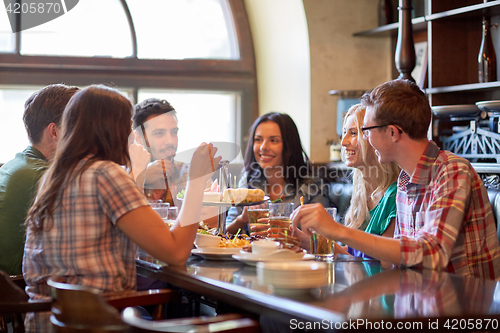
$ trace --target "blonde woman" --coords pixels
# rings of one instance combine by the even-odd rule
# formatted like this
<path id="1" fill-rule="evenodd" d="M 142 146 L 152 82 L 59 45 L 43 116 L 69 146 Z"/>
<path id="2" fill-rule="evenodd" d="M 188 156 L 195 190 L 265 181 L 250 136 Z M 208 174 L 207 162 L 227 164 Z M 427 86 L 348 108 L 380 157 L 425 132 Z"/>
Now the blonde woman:
<path id="1" fill-rule="evenodd" d="M 400 170 L 396 163 L 381 164 L 378 160 L 375 150 L 363 136 L 361 129 L 365 110 L 358 104 L 351 107 L 346 114 L 343 121 L 342 150 L 342 158 L 345 164 L 353 169 L 353 192 L 350 206 L 347 210 L 344 219 L 344 223 L 347 227 L 386 237 L 393 237 L 396 213 L 396 204 L 395 200 L 397 190 L 396 183 Z M 335 254 L 349 254 L 361 257 L 372 258 L 351 247 L 341 247 L 335 242 Z M 324 218 L 330 218 L 321 206 L 306 205 L 307 209 L 315 210 L 317 214 L 310 215 L 311 219 L 320 220 Z M 309 248 L 309 237 L 299 230 L 295 229 L 294 233 L 301 239 L 302 247 Z"/>
<path id="2" fill-rule="evenodd" d="M 393 237 L 396 212 L 396 206 L 395 199 L 397 190 L 396 183 L 400 170 L 396 163 L 381 164 L 378 160 L 375 149 L 363 137 L 361 129 L 365 112 L 366 111 L 358 104 L 351 107 L 344 118 L 343 123 L 342 148 L 342 158 L 346 165 L 353 168 L 353 192 L 350 206 L 345 213 L 344 224 L 348 227 L 358 229 L 370 233 L 387 237 Z M 356 256 L 368 257 L 363 253 L 347 246 L 347 252 Z"/>

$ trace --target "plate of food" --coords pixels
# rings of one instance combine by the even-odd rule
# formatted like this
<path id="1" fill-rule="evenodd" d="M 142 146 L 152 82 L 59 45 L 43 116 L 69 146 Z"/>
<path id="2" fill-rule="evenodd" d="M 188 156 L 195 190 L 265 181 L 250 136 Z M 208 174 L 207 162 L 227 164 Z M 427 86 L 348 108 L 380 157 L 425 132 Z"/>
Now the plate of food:
<path id="1" fill-rule="evenodd" d="M 225 189 L 222 195 L 218 192 L 204 192 L 202 204 L 205 206 L 227 207 L 236 206 L 248 206 L 261 204 L 269 200 L 269 196 L 265 196 L 265 192 L 259 189 L 237 188 Z M 180 192 L 177 196 L 177 200 L 184 201 L 184 193 Z"/>
<path id="2" fill-rule="evenodd" d="M 482 110 L 487 112 L 498 113 L 500 112 L 500 100 L 494 100 L 492 101 L 484 101 L 476 102 L 476 105 Z"/>
<path id="3" fill-rule="evenodd" d="M 443 119 L 456 118 L 474 118 L 481 115 L 482 111 L 477 105 L 473 104 L 468 105 L 450 105 L 436 106 L 432 106 L 432 110 L 436 117 Z"/>
<path id="4" fill-rule="evenodd" d="M 197 235 L 196 240 L 197 249 L 193 249 L 191 253 L 209 260 L 233 260 L 232 255 L 240 252 L 243 248 L 247 247 L 251 244 L 252 238 L 245 234 L 240 234 L 232 235 L 228 234 L 224 235 L 217 235 L 215 229 L 210 229 L 206 230 L 202 228 L 206 226 L 200 223 L 200 228 Z"/>
<path id="5" fill-rule="evenodd" d="M 205 247 L 203 248 L 198 248 L 191 251 L 192 254 L 203 258 L 209 260 L 233 260 L 232 255 L 240 252 L 241 248 L 219 247 Z"/>

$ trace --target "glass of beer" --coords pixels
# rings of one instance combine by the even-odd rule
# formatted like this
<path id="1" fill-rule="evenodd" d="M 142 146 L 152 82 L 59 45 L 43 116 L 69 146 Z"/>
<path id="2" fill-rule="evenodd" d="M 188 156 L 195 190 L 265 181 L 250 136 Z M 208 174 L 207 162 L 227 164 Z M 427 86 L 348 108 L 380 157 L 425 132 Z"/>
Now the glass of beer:
<path id="1" fill-rule="evenodd" d="M 269 216 L 269 210 L 268 205 L 269 204 L 265 203 L 260 205 L 250 206 L 248 208 L 248 219 L 250 226 L 253 224 L 264 224 L 257 221 L 262 218 L 268 218 Z"/>
<path id="2" fill-rule="evenodd" d="M 290 228 L 291 224 L 291 215 L 294 209 L 294 203 L 269 203 L 269 220 L 270 228 L 276 230 L 278 235 L 277 238 L 275 234 L 272 238 L 288 243 L 287 238 L 289 236 L 291 236 L 291 232 Z"/>
<path id="3" fill-rule="evenodd" d="M 330 261 L 334 259 L 334 241 L 328 239 L 322 235 L 315 232 L 311 235 L 310 244 L 310 248 L 311 254 L 315 255 L 315 258 L 318 260 Z M 337 209 L 335 208 L 324 208 L 334 220 L 336 219 Z"/>

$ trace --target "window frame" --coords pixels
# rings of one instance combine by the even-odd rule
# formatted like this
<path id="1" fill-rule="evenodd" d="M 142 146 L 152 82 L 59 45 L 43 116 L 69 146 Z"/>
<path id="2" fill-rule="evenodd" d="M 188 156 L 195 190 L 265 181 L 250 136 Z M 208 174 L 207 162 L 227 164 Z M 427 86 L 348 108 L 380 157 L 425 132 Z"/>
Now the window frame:
<path id="1" fill-rule="evenodd" d="M 14 53 L 1 53 L 0 58 L 0 85 L 46 85 L 54 83 L 65 83 L 71 85 L 84 86 L 96 83 L 102 83 L 133 91 L 133 97 L 137 102 L 137 92 L 139 88 L 202 90 L 239 92 L 241 97 L 240 128 L 239 135 L 243 151 L 248 139 L 246 131 L 258 116 L 256 71 L 254 49 L 247 13 L 244 4 L 244 0 L 228 0 L 234 23 L 240 58 L 235 60 L 199 59 L 171 60 L 137 59 L 137 41 L 132 19 L 125 0 L 120 0 L 128 20 L 131 31 L 133 55 L 126 58 L 43 56 L 24 56 L 20 54 L 21 33 L 16 33 L 16 45 Z"/>

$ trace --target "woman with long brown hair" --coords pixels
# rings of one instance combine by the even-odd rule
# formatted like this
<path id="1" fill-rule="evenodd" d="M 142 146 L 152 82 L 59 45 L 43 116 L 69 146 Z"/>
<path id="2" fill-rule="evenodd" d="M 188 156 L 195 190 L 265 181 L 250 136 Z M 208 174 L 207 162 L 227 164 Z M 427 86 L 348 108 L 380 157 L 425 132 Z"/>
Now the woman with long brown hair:
<path id="1" fill-rule="evenodd" d="M 215 148 L 202 144 L 193 155 L 190 167 L 184 205 L 175 224 L 169 229 L 160 217 L 153 210 L 130 176 L 121 166 L 130 167 L 128 143 L 131 132 L 131 102 L 116 90 L 103 86 L 91 86 L 77 93 L 72 97 L 63 114 L 61 137 L 53 162 L 42 180 L 36 201 L 30 210 L 26 221 L 27 231 L 23 265 L 23 272 L 27 285 L 27 291 L 31 299 L 50 298 L 51 292 L 46 282 L 49 276 L 63 276 L 68 283 L 88 286 L 104 291 L 115 291 L 132 290 L 136 288 L 136 270 L 135 263 L 136 245 L 162 261 L 175 265 L 184 264 L 190 254 L 200 216 L 204 185 L 212 173 L 212 165 L 219 163 L 220 157 L 214 158 Z M 33 314 L 26 318 L 26 331 L 44 331 L 49 323 L 48 315 L 37 315 L 35 319 Z"/>

